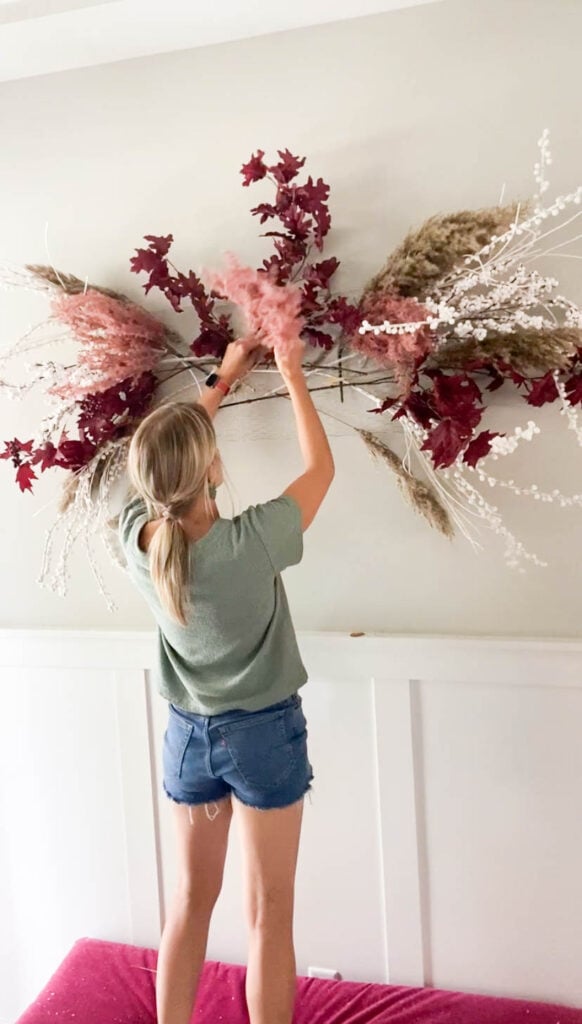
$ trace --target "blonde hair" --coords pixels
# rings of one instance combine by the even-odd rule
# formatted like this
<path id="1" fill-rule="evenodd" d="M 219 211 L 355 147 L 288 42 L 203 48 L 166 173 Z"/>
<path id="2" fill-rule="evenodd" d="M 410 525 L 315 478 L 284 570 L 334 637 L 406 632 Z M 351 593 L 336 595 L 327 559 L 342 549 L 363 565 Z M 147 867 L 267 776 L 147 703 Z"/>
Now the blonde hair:
<path id="1" fill-rule="evenodd" d="M 212 512 L 208 470 L 218 453 L 216 436 L 212 420 L 203 406 L 192 402 L 169 402 L 152 411 L 140 424 L 131 440 L 128 457 L 128 472 L 133 486 L 146 503 L 150 519 L 163 518 L 148 547 L 150 574 L 161 604 L 170 615 L 182 625 L 186 624 L 186 612 L 191 585 L 189 553 L 189 539 L 178 520 L 188 512 L 195 501 L 203 493 L 206 510 Z"/>

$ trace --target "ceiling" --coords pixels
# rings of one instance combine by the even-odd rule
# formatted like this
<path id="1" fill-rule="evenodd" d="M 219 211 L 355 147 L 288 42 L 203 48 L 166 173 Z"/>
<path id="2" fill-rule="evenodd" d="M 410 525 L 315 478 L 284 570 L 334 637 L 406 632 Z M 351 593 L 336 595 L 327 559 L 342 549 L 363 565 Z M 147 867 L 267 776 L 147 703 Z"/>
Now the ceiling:
<path id="1" fill-rule="evenodd" d="M 25 78 L 156 54 L 186 49 L 400 9 L 443 0 L 295 0 L 291 3 L 273 0 L 95 0 L 0 0 L 0 82 Z"/>

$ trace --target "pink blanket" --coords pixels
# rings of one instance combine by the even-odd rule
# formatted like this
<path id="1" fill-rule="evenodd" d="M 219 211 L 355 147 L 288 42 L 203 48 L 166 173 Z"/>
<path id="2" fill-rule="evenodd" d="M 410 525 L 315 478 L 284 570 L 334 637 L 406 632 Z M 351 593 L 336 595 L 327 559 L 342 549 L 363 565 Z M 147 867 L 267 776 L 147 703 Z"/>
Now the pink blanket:
<path id="1" fill-rule="evenodd" d="M 329 981 L 299 977 L 294 1024 L 454 1024 L 582 1024 L 582 1010 L 561 1005 L 462 993 L 431 988 Z M 94 939 L 79 939 L 32 1005 L 27 1008 L 15 1024 L 52 1024 L 64 1022 L 75 1024 L 155 1024 L 155 986 L 156 950 Z M 248 1024 L 244 994 L 245 970 L 242 966 L 206 961 L 191 1024 Z"/>

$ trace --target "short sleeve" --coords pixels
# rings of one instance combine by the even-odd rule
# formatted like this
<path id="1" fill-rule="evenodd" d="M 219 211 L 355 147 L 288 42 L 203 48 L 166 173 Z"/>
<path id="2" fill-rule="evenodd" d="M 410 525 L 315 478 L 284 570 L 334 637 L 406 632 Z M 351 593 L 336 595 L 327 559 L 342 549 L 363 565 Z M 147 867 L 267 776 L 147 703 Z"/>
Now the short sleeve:
<path id="1" fill-rule="evenodd" d="M 146 505 L 143 499 L 139 497 L 135 497 L 124 505 L 119 516 L 118 529 L 118 535 L 121 546 L 126 552 L 134 550 L 137 546 L 137 534 L 148 517 Z"/>
<path id="2" fill-rule="evenodd" d="M 250 525 L 259 535 L 266 549 L 274 569 L 278 573 L 288 566 L 296 564 L 301 560 L 303 552 L 302 512 L 298 503 L 290 494 L 284 494 L 274 499 L 249 507 L 245 514 Z"/>

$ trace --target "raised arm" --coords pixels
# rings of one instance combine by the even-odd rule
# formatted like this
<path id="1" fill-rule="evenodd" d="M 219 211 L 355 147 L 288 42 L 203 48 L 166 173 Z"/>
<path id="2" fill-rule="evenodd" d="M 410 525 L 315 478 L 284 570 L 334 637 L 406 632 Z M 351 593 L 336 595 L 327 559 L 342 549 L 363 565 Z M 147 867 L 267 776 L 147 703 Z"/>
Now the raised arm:
<path id="1" fill-rule="evenodd" d="M 298 439 L 306 470 L 288 486 L 283 493 L 291 495 L 298 503 L 302 512 L 302 529 L 306 530 L 315 516 L 329 488 L 335 473 L 333 455 L 322 423 L 312 400 L 301 365 L 303 346 L 299 345 L 288 353 L 275 352 L 275 358 L 279 369 L 287 386 L 294 410 Z"/>
<path id="2" fill-rule="evenodd" d="M 240 339 L 229 343 L 226 349 L 221 363 L 216 372 L 221 381 L 232 387 L 234 383 L 249 372 L 264 352 L 261 346 L 251 340 L 242 341 Z M 224 397 L 224 393 L 219 386 L 209 387 L 203 384 L 201 393 L 196 401 L 205 408 L 209 415 L 213 419 Z"/>
<path id="3" fill-rule="evenodd" d="M 282 493 L 291 495 L 297 502 L 302 512 L 302 530 L 306 530 L 315 516 L 333 479 L 335 472 L 334 460 L 325 431 L 310 395 L 301 365 L 305 345 L 299 343 L 288 352 L 275 351 L 275 361 L 287 387 L 295 415 L 297 434 L 305 469 Z M 261 356 L 262 352 L 260 347 L 233 341 L 228 347 L 217 373 L 230 386 L 248 372 Z M 213 418 L 224 396 L 219 388 L 204 387 L 198 401 Z"/>

